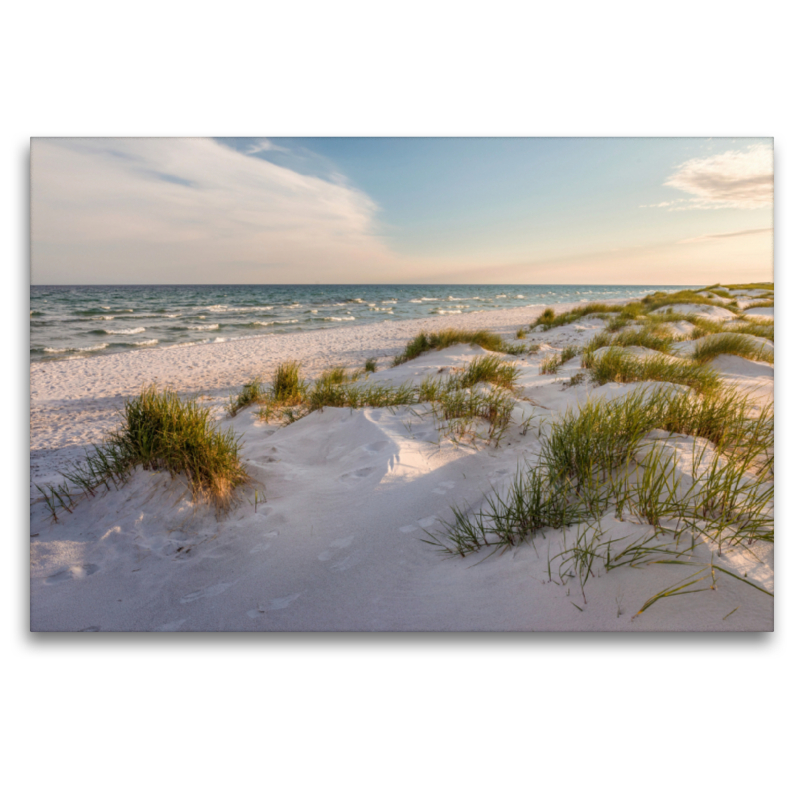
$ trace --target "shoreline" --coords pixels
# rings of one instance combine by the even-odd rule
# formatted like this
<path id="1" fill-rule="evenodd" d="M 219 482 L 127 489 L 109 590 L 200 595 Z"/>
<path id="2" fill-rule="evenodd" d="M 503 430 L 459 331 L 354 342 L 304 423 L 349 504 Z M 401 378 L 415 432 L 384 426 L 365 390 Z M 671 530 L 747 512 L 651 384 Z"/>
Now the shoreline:
<path id="1" fill-rule="evenodd" d="M 475 312 L 454 316 L 385 321 L 316 331 L 243 338 L 235 341 L 159 348 L 85 358 L 30 363 L 30 454 L 99 441 L 111 428 L 124 398 L 136 394 L 144 385 L 155 382 L 161 386 L 170 386 L 180 393 L 195 393 L 215 398 L 226 397 L 258 374 L 265 380 L 279 362 L 289 359 L 300 361 L 303 376 L 313 378 L 326 368 L 340 364 L 349 368 L 362 366 L 367 358 L 376 358 L 381 371 L 417 332 L 455 328 L 460 330 L 486 328 L 507 336 L 530 323 L 548 306 L 558 312 L 596 301 L 587 300 L 529 307 Z M 626 302 L 626 298 L 606 302 Z"/>

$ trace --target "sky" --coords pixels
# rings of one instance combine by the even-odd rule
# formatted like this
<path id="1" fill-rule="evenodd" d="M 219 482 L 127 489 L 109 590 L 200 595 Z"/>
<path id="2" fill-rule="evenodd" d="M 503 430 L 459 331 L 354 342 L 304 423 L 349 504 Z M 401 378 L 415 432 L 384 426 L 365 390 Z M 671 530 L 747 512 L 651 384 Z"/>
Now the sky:
<path id="1" fill-rule="evenodd" d="M 225 138 L 33 138 L 31 145 L 31 284 L 330 283 L 704 284 L 773 280 L 773 143 L 767 138 Z"/>

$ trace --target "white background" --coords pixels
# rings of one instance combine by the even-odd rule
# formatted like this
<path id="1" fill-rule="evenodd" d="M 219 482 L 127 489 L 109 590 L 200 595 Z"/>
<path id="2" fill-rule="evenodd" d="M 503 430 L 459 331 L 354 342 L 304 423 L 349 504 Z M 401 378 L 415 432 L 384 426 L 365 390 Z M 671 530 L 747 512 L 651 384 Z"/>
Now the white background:
<path id="1" fill-rule="evenodd" d="M 785 4 L 582 2 L 568 4 L 432 2 L 162 3 L 39 2 L 5 8 L 2 40 L 2 208 L 4 275 L 10 276 L 2 314 L 5 355 L 3 494 L 8 513 L 3 533 L 3 784 L 13 797 L 314 797 L 586 797 L 638 798 L 784 796 L 793 791 L 798 705 L 797 589 L 791 567 L 798 559 L 793 459 L 797 441 L 792 405 L 797 367 L 788 326 L 797 284 L 798 157 L 796 29 Z M 776 136 L 776 278 L 779 308 L 779 532 L 776 633 L 759 635 L 492 635 L 132 635 L 80 636 L 28 634 L 27 469 L 28 137 L 78 135 L 639 135 Z"/>

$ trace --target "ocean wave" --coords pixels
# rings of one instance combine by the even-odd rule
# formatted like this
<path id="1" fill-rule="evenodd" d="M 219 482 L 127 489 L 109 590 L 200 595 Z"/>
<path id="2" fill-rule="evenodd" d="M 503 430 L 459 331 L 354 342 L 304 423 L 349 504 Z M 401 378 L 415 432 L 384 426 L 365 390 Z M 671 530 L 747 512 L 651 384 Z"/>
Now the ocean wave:
<path id="1" fill-rule="evenodd" d="M 142 333 L 146 331 L 145 327 L 139 327 L 135 328 L 128 329 L 110 330 L 105 330 L 104 333 L 111 335 L 132 335 Z"/>
<path id="2" fill-rule="evenodd" d="M 338 317 L 333 316 L 329 317 L 323 317 L 323 321 L 354 321 L 356 318 L 352 316 L 342 317 Z"/>
<path id="3" fill-rule="evenodd" d="M 43 352 L 50 353 L 82 352 L 97 351 L 105 348 L 109 345 L 107 343 L 100 344 L 86 347 L 77 348 L 79 347 L 57 348 L 53 348 L 47 347 L 43 348 Z"/>
<path id="4" fill-rule="evenodd" d="M 145 327 L 136 327 L 138 328 L 124 329 L 96 329 L 89 331 L 90 334 L 99 335 L 132 335 L 145 332 Z"/>
<path id="5" fill-rule="evenodd" d="M 435 309 L 429 313 L 435 313 L 441 315 L 460 314 L 463 312 L 458 309 Z"/>
<path id="6" fill-rule="evenodd" d="M 150 346 L 158 344 L 158 339 L 148 339 L 150 340 L 145 340 L 137 342 L 131 343 L 137 347 L 146 346 Z"/>
<path id="7" fill-rule="evenodd" d="M 219 328 L 219 324 L 213 323 L 214 324 L 202 325 L 193 325 L 185 326 L 185 330 L 199 330 L 197 331 L 206 330 L 215 330 Z"/>
<path id="8" fill-rule="evenodd" d="M 100 315 L 102 316 L 91 317 L 90 319 L 93 321 L 109 321 L 114 319 L 116 318 L 112 315 Z"/>

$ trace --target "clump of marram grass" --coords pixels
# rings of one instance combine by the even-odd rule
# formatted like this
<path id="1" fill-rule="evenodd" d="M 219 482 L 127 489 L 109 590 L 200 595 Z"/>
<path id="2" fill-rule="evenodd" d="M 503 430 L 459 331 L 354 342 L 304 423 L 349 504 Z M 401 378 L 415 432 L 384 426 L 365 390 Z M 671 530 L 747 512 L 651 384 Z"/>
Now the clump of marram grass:
<path id="1" fill-rule="evenodd" d="M 731 330 L 738 333 L 751 335 L 761 338 L 767 339 L 774 342 L 774 324 L 748 321 L 749 322 L 738 322 L 734 325 L 724 330 Z"/>
<path id="2" fill-rule="evenodd" d="M 745 291 L 749 290 L 774 291 L 774 283 L 766 282 L 762 282 L 760 283 L 747 283 L 726 285 L 726 289 L 733 291 L 740 290 Z M 714 288 L 713 286 L 708 288 Z"/>
<path id="3" fill-rule="evenodd" d="M 580 354 L 580 351 L 575 346 L 568 346 L 558 353 L 544 359 L 540 365 L 540 374 L 556 374 L 563 364 Z"/>
<path id="4" fill-rule="evenodd" d="M 211 422 L 209 409 L 203 408 L 194 400 L 182 400 L 175 391 L 168 389 L 160 391 L 153 385 L 143 389 L 139 396 L 125 402 L 120 428 L 109 436 L 103 444 L 87 452 L 85 462 L 64 475 L 66 482 L 53 490 L 41 489 L 55 518 L 57 506 L 70 510 L 75 501 L 71 495 L 74 487 L 92 497 L 101 486 L 122 485 L 135 468 L 140 466 L 147 470 L 167 471 L 172 477 L 181 474 L 185 476 L 194 499 L 209 501 L 220 511 L 226 510 L 232 501 L 236 489 L 249 482 L 249 477 L 239 458 L 238 441 L 232 430 L 221 432 Z"/>
<path id="5" fill-rule="evenodd" d="M 606 324 L 606 331 L 611 332 L 617 332 L 631 324 L 634 320 L 621 314 L 615 314 L 609 318 Z"/>
<path id="6" fill-rule="evenodd" d="M 273 374 L 271 392 L 271 400 L 280 403 L 290 403 L 301 400 L 305 393 L 305 385 L 300 378 L 300 364 L 295 361 L 287 361 L 279 364 Z"/>
<path id="7" fill-rule="evenodd" d="M 602 347 L 615 346 L 619 347 L 638 346 L 659 352 L 668 353 L 674 338 L 665 326 L 650 324 L 643 328 L 625 330 L 613 337 L 609 335 L 608 329 L 593 337 L 583 350 L 585 356 L 597 350 Z"/>
<path id="8" fill-rule="evenodd" d="M 255 403 L 260 402 L 265 399 L 265 393 L 258 378 L 253 378 L 250 382 L 245 383 L 241 391 L 236 395 L 232 395 L 225 409 L 231 417 L 235 417 L 238 411 Z"/>
<path id="9" fill-rule="evenodd" d="M 720 385 L 719 374 L 704 365 L 671 358 L 665 355 L 657 355 L 641 358 L 625 353 L 624 348 L 612 348 L 599 357 L 592 353 L 585 357 L 584 364 L 590 371 L 593 381 L 599 385 L 611 382 L 622 383 L 645 381 L 668 382 L 688 386 L 702 393 L 714 392 Z"/>
<path id="10" fill-rule="evenodd" d="M 499 385 L 485 391 L 469 388 L 452 388 L 439 394 L 432 403 L 432 413 L 438 430 L 450 438 L 461 441 L 473 441 L 479 437 L 474 423 L 481 420 L 489 424 L 485 436 L 486 440 L 498 446 L 510 423 L 515 403 L 514 397 Z"/>
<path id="11" fill-rule="evenodd" d="M 445 329 L 430 333 L 421 332 L 407 344 L 404 352 L 396 357 L 393 362 L 394 367 L 420 356 L 426 352 L 433 350 L 439 350 L 461 343 L 478 345 L 490 351 L 517 355 L 526 351 L 526 345 L 515 345 L 504 340 L 497 334 L 486 330 L 468 331 L 453 329 Z"/>
<path id="12" fill-rule="evenodd" d="M 631 301 L 623 305 L 617 305 L 595 302 L 573 308 L 558 315 L 549 307 L 530 325 L 531 330 L 541 325 L 542 330 L 548 330 L 552 328 L 573 323 L 587 316 L 606 318 L 609 314 L 614 314 L 610 321 L 612 331 L 624 327 L 623 320 L 631 321 L 665 307 L 669 314 L 673 305 L 684 304 L 711 305 L 721 307 L 728 307 L 732 304 L 737 305 L 734 299 L 728 304 L 721 299 L 714 299 L 706 297 L 693 290 L 681 290 L 673 293 L 657 292 L 646 296 L 640 301 Z"/>
<path id="13" fill-rule="evenodd" d="M 487 355 L 471 360 L 462 373 L 457 374 L 456 379 L 460 388 L 470 388 L 480 383 L 492 384 L 510 390 L 515 389 L 521 370 L 513 364 L 503 360 L 499 356 Z"/>
<path id="14" fill-rule="evenodd" d="M 772 307 L 774 306 L 774 299 L 769 299 L 767 300 L 763 300 L 757 301 L 747 304 L 743 310 L 746 311 L 753 309 L 759 308 Z"/>
<path id="15" fill-rule="evenodd" d="M 522 340 L 526 338 L 527 331 L 524 327 L 519 329 L 518 329 L 516 333 L 516 337 L 518 340 Z"/>
<path id="16" fill-rule="evenodd" d="M 692 357 L 699 363 L 706 363 L 721 355 L 735 355 L 746 359 L 774 363 L 774 354 L 765 344 L 761 344 L 749 337 L 740 333 L 731 332 L 719 334 L 712 337 L 707 336 L 697 340 Z"/>
<path id="17" fill-rule="evenodd" d="M 622 306 L 596 302 L 576 307 L 568 311 L 557 314 L 549 307 L 530 325 L 531 330 L 540 325 L 544 331 L 561 326 L 571 324 L 587 316 L 601 316 L 609 313 L 621 311 Z"/>
<path id="18" fill-rule="evenodd" d="M 377 369 L 377 358 L 371 358 L 366 361 L 364 369 L 365 373 L 375 373 Z"/>
<path id="19" fill-rule="evenodd" d="M 762 467 L 771 457 L 773 429 L 771 410 L 754 419 L 748 418 L 748 401 L 730 392 L 712 399 L 668 391 L 652 392 L 641 390 L 619 401 L 589 400 L 579 410 L 571 410 L 553 424 L 537 464 L 519 472 L 507 493 L 492 490 L 477 513 L 456 507 L 451 509 L 455 521 L 442 523 L 441 533 L 429 532 L 426 542 L 451 555 L 464 555 L 485 548 L 502 550 L 550 530 L 578 525 L 574 544 L 549 559 L 562 583 L 577 577 L 582 593 L 589 577 L 601 569 L 666 563 L 701 569 L 692 575 L 714 576 L 716 570 L 765 591 L 748 580 L 715 565 L 702 564 L 693 556 L 698 534 L 719 547 L 720 552 L 756 540 L 774 540 L 772 473 Z M 697 442 L 690 467 L 678 471 L 678 463 L 662 442 L 643 439 L 653 427 L 681 432 L 705 430 L 712 419 L 721 447 Z M 601 519 L 610 509 L 648 526 L 642 536 L 613 539 L 602 530 Z M 676 591 L 671 587 L 646 600 L 639 613 Z M 680 540 L 686 536 L 692 541 L 687 545 Z"/>

